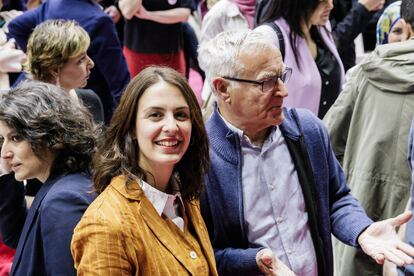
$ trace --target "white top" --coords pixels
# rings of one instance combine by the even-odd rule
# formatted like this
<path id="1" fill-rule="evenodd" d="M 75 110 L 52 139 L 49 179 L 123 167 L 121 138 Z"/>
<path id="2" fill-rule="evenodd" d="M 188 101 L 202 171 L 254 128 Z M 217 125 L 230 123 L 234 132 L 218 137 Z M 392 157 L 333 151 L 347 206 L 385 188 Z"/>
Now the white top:
<path id="1" fill-rule="evenodd" d="M 173 221 L 181 231 L 184 231 L 184 221 L 180 214 L 179 210 L 180 206 L 176 199 L 177 197 L 181 202 L 182 206 L 184 206 L 182 198 L 180 192 L 173 194 L 168 194 L 158 190 L 149 184 L 142 180 L 141 181 L 141 187 L 145 195 L 153 205 L 157 212 L 161 216 L 163 214 Z M 173 181 L 173 185 L 176 186 L 177 183 Z"/>

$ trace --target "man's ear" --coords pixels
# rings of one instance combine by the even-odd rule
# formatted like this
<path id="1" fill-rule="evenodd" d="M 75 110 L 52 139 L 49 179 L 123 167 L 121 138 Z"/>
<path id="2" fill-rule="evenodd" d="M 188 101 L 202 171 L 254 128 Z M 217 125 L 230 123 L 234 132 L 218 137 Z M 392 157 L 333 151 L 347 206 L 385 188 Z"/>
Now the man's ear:
<path id="1" fill-rule="evenodd" d="M 220 99 L 221 101 L 230 103 L 230 98 L 231 100 L 230 94 L 230 90 L 229 92 L 230 85 L 229 81 L 221 77 L 217 77 L 213 79 L 212 84 L 214 88 L 216 95 L 216 97 Z"/>

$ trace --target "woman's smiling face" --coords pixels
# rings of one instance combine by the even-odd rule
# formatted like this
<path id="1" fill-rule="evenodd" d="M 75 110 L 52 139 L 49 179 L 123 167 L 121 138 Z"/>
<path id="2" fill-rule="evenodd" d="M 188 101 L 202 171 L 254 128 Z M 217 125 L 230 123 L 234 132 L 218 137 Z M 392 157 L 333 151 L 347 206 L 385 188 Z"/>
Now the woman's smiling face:
<path id="1" fill-rule="evenodd" d="M 190 113 L 190 109 L 181 91 L 177 87 L 161 80 L 151 86 L 144 92 L 139 101 L 137 114 L 135 131 L 139 149 L 140 150 L 138 163 L 141 168 L 152 173 L 155 168 L 159 168 L 165 166 L 172 167 L 180 161 L 188 148 L 191 137 L 192 123 Z"/>

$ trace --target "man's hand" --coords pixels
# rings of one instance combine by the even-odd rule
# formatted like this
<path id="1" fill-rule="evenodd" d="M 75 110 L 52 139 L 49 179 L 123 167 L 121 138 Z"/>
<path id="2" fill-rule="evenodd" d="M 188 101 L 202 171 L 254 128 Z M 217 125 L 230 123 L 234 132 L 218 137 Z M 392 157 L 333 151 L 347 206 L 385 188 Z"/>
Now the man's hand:
<path id="1" fill-rule="evenodd" d="M 266 276 L 293 276 L 295 275 L 284 263 L 280 261 L 270 249 L 266 248 L 259 251 L 256 256 L 256 262 L 261 272 Z"/>
<path id="2" fill-rule="evenodd" d="M 115 25 L 120 20 L 121 16 L 121 14 L 117 8 L 113 5 L 112 5 L 108 7 L 104 10 L 105 13 L 109 15 L 114 23 Z"/>
<path id="3" fill-rule="evenodd" d="M 379 264 L 383 264 L 385 260 L 387 260 L 399 266 L 407 265 L 413 263 L 414 249 L 413 247 L 401 241 L 396 232 L 395 228 L 409 221 L 412 216 L 411 212 L 407 211 L 393 218 L 373 223 L 359 236 L 358 241 L 359 244 L 365 253 L 370 256 Z"/>
<path id="4" fill-rule="evenodd" d="M 359 0 L 358 2 L 364 6 L 368 11 L 376 11 L 380 10 L 384 7 L 385 1 L 386 0 Z"/>

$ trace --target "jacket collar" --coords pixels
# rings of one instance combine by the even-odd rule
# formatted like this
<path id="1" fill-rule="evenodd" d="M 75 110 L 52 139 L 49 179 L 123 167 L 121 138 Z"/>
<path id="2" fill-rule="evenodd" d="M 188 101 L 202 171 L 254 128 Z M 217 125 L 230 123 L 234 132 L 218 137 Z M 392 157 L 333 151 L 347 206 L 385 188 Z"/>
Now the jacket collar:
<path id="1" fill-rule="evenodd" d="M 147 225 L 158 239 L 175 257 L 184 266 L 194 275 L 197 271 L 191 271 L 192 266 L 192 261 L 189 256 L 189 252 L 184 251 L 181 245 L 171 238 L 171 234 L 160 216 L 154 206 L 146 196 L 136 181 L 131 182 L 127 189 L 124 176 L 118 176 L 113 178 L 110 185 L 122 195 L 126 198 L 137 201 L 140 201 L 141 207 L 139 211 Z M 200 246 L 209 265 L 211 271 L 215 271 L 215 261 L 212 253 L 213 251 L 204 222 L 201 216 L 198 202 L 190 202 L 184 201 L 184 205 L 188 220 L 194 227 Z"/>

